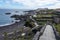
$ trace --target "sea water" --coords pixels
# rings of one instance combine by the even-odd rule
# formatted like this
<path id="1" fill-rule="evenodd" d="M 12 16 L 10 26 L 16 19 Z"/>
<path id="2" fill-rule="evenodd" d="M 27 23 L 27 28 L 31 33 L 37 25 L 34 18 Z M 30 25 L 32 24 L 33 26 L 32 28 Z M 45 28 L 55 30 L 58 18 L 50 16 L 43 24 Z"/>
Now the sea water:
<path id="1" fill-rule="evenodd" d="M 0 9 L 0 26 L 7 25 L 13 23 L 14 22 L 14 19 L 10 17 L 12 16 L 10 15 L 18 14 L 19 15 L 24 14 L 23 11 L 16 9 Z M 6 13 L 12 13 L 8 15 Z M 16 13 L 16 11 L 17 11 L 17 12 Z M 12 22 L 12 21 L 13 21 L 13 22 Z"/>

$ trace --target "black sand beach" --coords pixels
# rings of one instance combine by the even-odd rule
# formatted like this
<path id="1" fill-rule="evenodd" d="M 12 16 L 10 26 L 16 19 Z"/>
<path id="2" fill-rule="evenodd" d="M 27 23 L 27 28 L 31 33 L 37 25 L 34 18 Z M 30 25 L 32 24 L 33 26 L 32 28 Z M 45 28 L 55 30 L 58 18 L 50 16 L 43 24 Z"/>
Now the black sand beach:
<path id="1" fill-rule="evenodd" d="M 25 22 L 23 21 L 22 21 L 9 25 L 1 27 L 0 28 L 0 40 L 2 40 L 2 37 L 4 36 L 2 36 L 4 32 L 10 33 L 16 31 L 14 30 L 18 31 L 22 26 L 23 28 L 23 26 Z"/>

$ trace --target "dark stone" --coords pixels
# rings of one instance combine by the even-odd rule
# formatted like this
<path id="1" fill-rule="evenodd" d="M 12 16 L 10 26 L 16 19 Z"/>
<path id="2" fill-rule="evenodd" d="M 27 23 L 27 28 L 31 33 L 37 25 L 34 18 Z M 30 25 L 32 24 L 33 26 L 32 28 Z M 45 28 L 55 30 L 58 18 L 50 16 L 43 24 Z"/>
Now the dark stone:
<path id="1" fill-rule="evenodd" d="M 6 15 L 10 15 L 12 13 L 5 13 Z"/>

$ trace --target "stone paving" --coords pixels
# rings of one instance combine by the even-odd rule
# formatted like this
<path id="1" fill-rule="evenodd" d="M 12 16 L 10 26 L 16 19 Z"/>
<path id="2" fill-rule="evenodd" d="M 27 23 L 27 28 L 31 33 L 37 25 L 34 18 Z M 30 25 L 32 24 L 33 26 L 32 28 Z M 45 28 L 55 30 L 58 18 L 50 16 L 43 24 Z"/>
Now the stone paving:
<path id="1" fill-rule="evenodd" d="M 40 36 L 39 40 L 56 40 L 54 32 L 52 26 L 48 25 L 47 25 L 42 36 Z"/>

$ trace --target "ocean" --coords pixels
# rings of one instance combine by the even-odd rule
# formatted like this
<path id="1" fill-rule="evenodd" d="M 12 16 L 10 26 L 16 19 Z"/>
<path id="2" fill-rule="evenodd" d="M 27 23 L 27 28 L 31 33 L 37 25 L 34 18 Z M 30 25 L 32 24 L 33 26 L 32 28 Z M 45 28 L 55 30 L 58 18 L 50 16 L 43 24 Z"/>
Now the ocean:
<path id="1" fill-rule="evenodd" d="M 9 17 L 12 17 L 10 16 L 15 14 L 22 15 L 25 13 L 23 11 L 25 10 L 15 9 L 0 9 L 0 26 L 8 25 L 12 23 L 13 20 L 14 22 L 14 19 Z M 6 13 L 12 13 L 8 15 Z"/>

